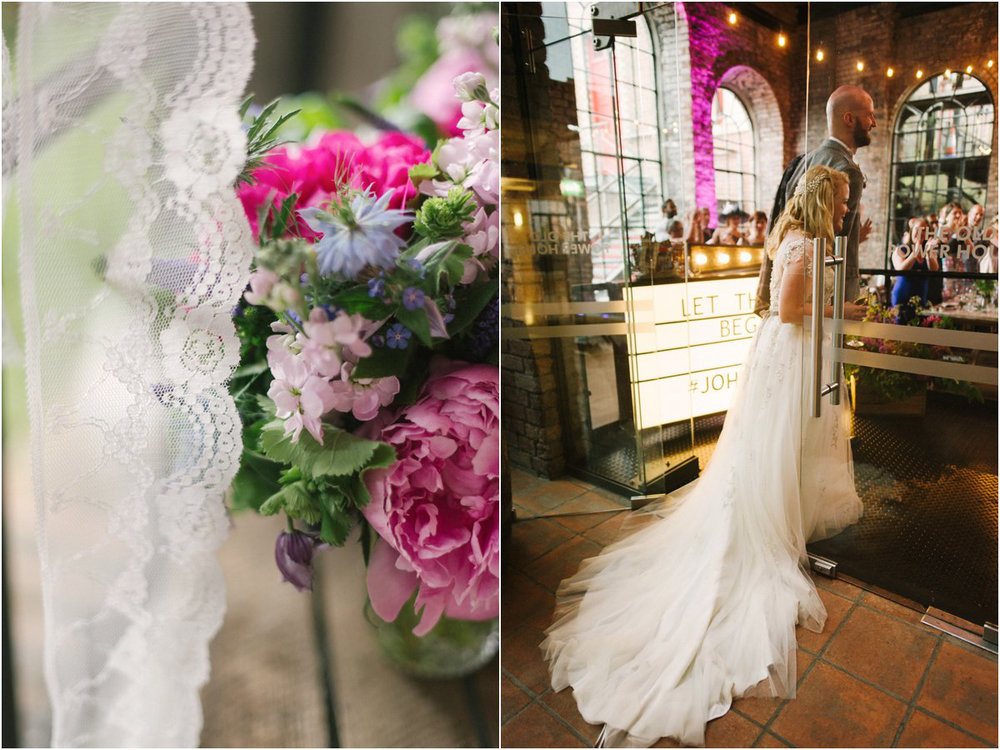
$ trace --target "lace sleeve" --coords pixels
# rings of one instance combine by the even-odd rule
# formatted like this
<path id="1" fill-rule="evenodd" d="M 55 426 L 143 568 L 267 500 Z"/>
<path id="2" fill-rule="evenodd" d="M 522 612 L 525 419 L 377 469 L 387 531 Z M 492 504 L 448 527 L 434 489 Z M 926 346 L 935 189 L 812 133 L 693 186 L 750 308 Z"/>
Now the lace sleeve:
<path id="1" fill-rule="evenodd" d="M 805 275 L 811 277 L 812 273 L 812 246 L 804 237 L 793 241 L 784 246 L 783 257 L 782 261 L 784 266 L 797 260 L 802 259 L 804 263 Z"/>
<path id="2" fill-rule="evenodd" d="M 248 8 L 243 3 L 26 4 L 22 3 L 12 64 L 16 97 L 4 102 L 4 170 L 16 169 L 26 370 L 45 622 L 45 673 L 53 710 L 52 746 L 197 746 L 202 720 L 198 691 L 208 676 L 208 642 L 221 624 L 225 605 L 223 581 L 214 553 L 228 531 L 222 496 L 237 468 L 241 449 L 240 418 L 225 385 L 240 355 L 230 313 L 247 281 L 253 238 L 232 187 L 246 152 L 237 109 L 251 68 L 254 41 Z M 7 122 L 15 123 L 15 153 L 7 153 Z"/>

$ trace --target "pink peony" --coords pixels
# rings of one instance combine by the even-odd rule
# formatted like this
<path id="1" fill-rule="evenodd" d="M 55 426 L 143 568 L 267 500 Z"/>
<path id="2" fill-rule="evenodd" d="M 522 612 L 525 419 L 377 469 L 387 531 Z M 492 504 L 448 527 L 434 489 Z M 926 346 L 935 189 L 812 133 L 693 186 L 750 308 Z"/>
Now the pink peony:
<path id="1" fill-rule="evenodd" d="M 398 461 L 388 469 L 370 471 L 365 480 L 372 497 L 363 514 L 380 536 L 373 551 L 367 575 L 368 590 L 374 611 L 385 620 L 392 621 L 417 588 L 416 609 L 424 609 L 414 634 L 425 635 L 443 615 L 456 619 L 483 620 L 498 616 L 499 566 L 499 385 L 497 369 L 491 365 L 435 364 L 417 402 L 405 410 L 398 421 L 382 428 L 379 438 L 396 448 Z"/>
<path id="2" fill-rule="evenodd" d="M 257 216 L 262 206 L 270 204 L 277 206 L 293 192 L 297 195 L 295 209 L 318 207 L 329 200 L 338 184 L 348 183 L 353 187 L 372 190 L 378 197 L 391 190 L 390 207 L 400 208 L 417 193 L 408 175 L 411 166 L 430 160 L 430 152 L 418 137 L 395 132 L 383 134 L 377 141 L 366 147 L 353 133 L 327 132 L 311 147 L 283 147 L 276 149 L 265 157 L 265 165 L 254 171 L 255 185 L 240 185 L 238 193 L 255 236 L 259 233 Z M 313 243 L 320 237 L 296 214 L 295 229 L 298 235 Z"/>

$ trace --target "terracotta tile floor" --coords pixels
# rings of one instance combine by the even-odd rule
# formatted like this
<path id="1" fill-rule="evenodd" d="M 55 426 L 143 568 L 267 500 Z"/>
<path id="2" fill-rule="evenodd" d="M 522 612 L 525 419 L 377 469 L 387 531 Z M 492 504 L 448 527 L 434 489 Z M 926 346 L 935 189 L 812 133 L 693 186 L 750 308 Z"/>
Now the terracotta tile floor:
<path id="1" fill-rule="evenodd" d="M 997 657 L 921 624 L 919 613 L 840 580 L 814 578 L 829 615 L 823 634 L 799 630 L 798 688 L 796 700 L 740 699 L 729 713 L 707 725 L 707 747 L 997 747 Z M 602 727 L 586 723 L 577 713 L 570 689 L 553 694 L 538 646 L 552 614 L 555 589 L 562 578 L 573 573 L 582 559 L 592 556 L 612 540 L 626 515 L 624 499 L 575 479 L 548 482 L 515 470 L 511 479 L 517 520 L 505 558 L 502 613 L 501 740 L 502 747 L 592 747 Z M 664 740 L 656 747 L 677 747 L 675 742 Z M 537 517 L 571 512 L 577 515 L 542 518 Z"/>

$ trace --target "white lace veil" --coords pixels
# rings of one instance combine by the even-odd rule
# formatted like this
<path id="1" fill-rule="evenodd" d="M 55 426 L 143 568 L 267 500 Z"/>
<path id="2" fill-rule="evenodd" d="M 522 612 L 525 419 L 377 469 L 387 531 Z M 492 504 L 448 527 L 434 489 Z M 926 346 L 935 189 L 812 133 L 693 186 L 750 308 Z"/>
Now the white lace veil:
<path id="1" fill-rule="evenodd" d="M 23 4 L 11 60 L 12 85 L 4 86 L 3 159 L 18 211 L 27 380 L 45 621 L 45 670 L 53 709 L 53 746 L 197 746 L 202 720 L 198 691 L 208 676 L 208 642 L 220 626 L 225 606 L 223 581 L 214 553 L 229 529 L 222 496 L 237 468 L 241 449 L 240 418 L 225 385 L 240 356 L 231 313 L 247 279 L 254 244 L 232 186 L 246 154 L 237 109 L 252 66 L 254 40 L 248 7 L 241 4 Z"/>

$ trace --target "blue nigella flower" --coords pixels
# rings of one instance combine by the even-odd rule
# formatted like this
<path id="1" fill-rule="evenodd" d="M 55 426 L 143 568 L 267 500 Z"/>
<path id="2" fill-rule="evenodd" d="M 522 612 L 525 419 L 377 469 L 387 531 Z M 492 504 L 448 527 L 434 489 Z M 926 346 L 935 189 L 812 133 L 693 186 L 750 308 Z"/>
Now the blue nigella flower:
<path id="1" fill-rule="evenodd" d="M 381 348 L 385 346 L 386 341 L 384 336 L 380 335 L 374 335 L 371 339 L 372 345 L 377 348 Z"/>
<path id="2" fill-rule="evenodd" d="M 411 331 L 399 323 L 395 323 L 388 331 L 386 337 L 388 348 L 399 349 L 406 349 L 412 335 Z"/>
<path id="3" fill-rule="evenodd" d="M 404 290 L 402 299 L 404 306 L 410 311 L 423 307 L 425 295 L 421 289 L 414 287 L 408 287 Z"/>
<path id="4" fill-rule="evenodd" d="M 394 230 L 411 220 L 412 213 L 402 210 L 388 208 L 391 191 L 377 198 L 372 193 L 358 193 L 350 202 L 332 206 L 332 214 L 314 207 L 303 209 L 298 212 L 313 231 L 323 235 L 315 245 L 320 272 L 325 275 L 339 273 L 349 279 L 354 278 L 367 265 L 386 268 L 394 264 L 399 252 L 405 245 L 405 241 L 396 235 Z"/>
<path id="5" fill-rule="evenodd" d="M 369 297 L 376 298 L 380 298 L 385 296 L 385 280 L 380 276 L 374 277 L 368 280 L 367 284 Z"/>

